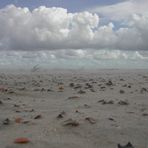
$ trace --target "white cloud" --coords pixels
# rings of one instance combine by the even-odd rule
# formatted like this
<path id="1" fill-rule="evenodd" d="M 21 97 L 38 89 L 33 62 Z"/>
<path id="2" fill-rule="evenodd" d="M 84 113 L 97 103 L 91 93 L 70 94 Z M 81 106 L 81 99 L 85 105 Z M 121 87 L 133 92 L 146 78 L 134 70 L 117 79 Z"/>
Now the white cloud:
<path id="1" fill-rule="evenodd" d="M 30 69 L 34 66 L 38 64 L 40 68 L 49 68 L 47 69 L 54 68 L 71 68 L 69 69 L 78 68 L 82 68 L 82 67 L 87 69 L 96 68 L 147 68 L 148 58 L 148 52 L 144 50 L 144 53 L 137 51 L 127 51 L 103 49 L 104 50 L 85 49 L 87 50 L 77 49 L 79 50 L 72 49 L 66 50 L 68 49 L 60 49 L 62 50 L 36 51 L 37 52 L 32 51 L 28 52 L 29 51 L 1 51 L 0 54 L 0 69 L 3 68 L 9 68 L 18 69 L 16 68 Z"/>
<path id="2" fill-rule="evenodd" d="M 133 13 L 132 17 L 128 23 L 126 28 L 120 28 L 117 30 L 112 22 L 106 25 L 101 26 L 99 23 L 100 20 L 98 15 L 90 12 L 68 13 L 66 9 L 62 8 L 49 8 L 42 6 L 31 11 L 27 8 L 23 8 L 17 7 L 13 5 L 10 5 L 0 10 L 0 50 L 37 50 L 70 49 L 86 49 L 90 48 L 99 49 L 107 49 L 138 50 L 148 50 L 148 28 L 147 30 L 148 22 L 148 18 L 146 12 L 138 14 L 134 13 L 142 11 L 141 9 L 135 8 L 131 10 L 126 14 Z M 138 1 L 131 0 L 123 2 L 126 6 L 129 5 L 138 5 Z M 112 9 L 107 10 L 107 6 L 99 8 L 106 16 Z M 119 11 L 120 12 L 120 8 L 117 9 L 118 5 L 114 5 L 116 11 L 113 11 L 111 17 L 115 13 Z M 73 57 L 73 54 L 77 54 L 73 51 L 69 52 L 70 57 Z M 122 14 L 118 14 L 121 16 L 128 17 L 121 11 Z M 82 57 L 84 53 L 81 52 L 79 53 Z M 145 8 L 143 5 L 140 7 Z M 55 56 L 53 53 L 53 59 Z"/>
<path id="3" fill-rule="evenodd" d="M 122 21 L 120 20 L 124 21 L 131 18 L 133 14 L 135 14 L 148 15 L 147 6 L 148 8 L 148 1 L 146 0 L 123 0 L 122 2 L 113 4 L 112 5 L 102 6 L 97 6 L 95 7 L 90 9 L 91 12 L 99 13 L 99 14 L 103 15 L 103 17 L 110 19 L 108 20 Z"/>

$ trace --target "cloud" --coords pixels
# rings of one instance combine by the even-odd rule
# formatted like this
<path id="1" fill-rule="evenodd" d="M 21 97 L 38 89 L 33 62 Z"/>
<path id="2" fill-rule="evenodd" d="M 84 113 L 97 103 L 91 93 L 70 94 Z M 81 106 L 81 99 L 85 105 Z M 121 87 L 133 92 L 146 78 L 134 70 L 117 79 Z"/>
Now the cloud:
<path id="1" fill-rule="evenodd" d="M 103 49 L 105 50 L 89 49 L 84 49 L 86 50 L 80 49 L 77 50 L 73 49 L 68 49 L 70 50 L 64 49 L 60 49 L 62 50 L 37 51 L 36 52 L 32 51 L 28 52 L 29 51 L 1 51 L 0 54 L 0 69 L 2 68 L 11 69 L 13 66 L 13 69 L 21 68 L 26 69 L 30 69 L 34 66 L 37 65 L 41 68 L 49 68 L 47 69 L 54 68 L 69 68 L 67 69 L 82 68 L 88 69 L 95 68 L 147 68 L 148 58 L 148 52 L 144 51 L 145 52 L 133 51 L 109 50 Z"/>
<path id="2" fill-rule="evenodd" d="M 124 21 L 128 19 L 131 19 L 132 15 L 135 14 L 148 15 L 147 7 L 148 5 L 148 1 L 146 0 L 124 0 L 121 2 L 110 5 L 102 6 L 97 6 L 93 8 L 90 9 L 91 12 L 99 13 L 103 17 L 110 19 L 108 20 L 120 21 L 122 21 L 120 20 Z"/>
<path id="3" fill-rule="evenodd" d="M 110 22 L 104 26 L 99 23 L 101 20 L 98 14 L 86 11 L 77 13 L 69 13 L 66 9 L 54 7 L 50 8 L 43 6 L 36 8 L 32 11 L 26 8 L 17 7 L 13 5 L 10 5 L 0 10 L 0 50 L 19 50 L 34 51 L 38 50 L 71 49 L 108 49 L 131 50 L 148 50 L 148 28 L 147 30 L 148 22 L 148 17 L 146 13 L 138 14 L 133 11 L 132 10 L 133 14 L 131 18 L 128 22 L 126 27 L 117 29 L 113 22 Z M 108 8 L 99 8 L 104 10 L 103 14 L 107 15 L 106 10 Z M 133 0 L 122 2 L 125 3 L 130 3 L 134 4 Z M 68 55 L 77 54 L 71 50 Z M 82 57 L 84 53 L 80 52 L 79 53 Z M 117 11 L 115 11 L 111 14 L 113 14 Z M 52 56 L 54 59 L 55 55 Z M 62 56 L 62 54 L 58 56 Z"/>

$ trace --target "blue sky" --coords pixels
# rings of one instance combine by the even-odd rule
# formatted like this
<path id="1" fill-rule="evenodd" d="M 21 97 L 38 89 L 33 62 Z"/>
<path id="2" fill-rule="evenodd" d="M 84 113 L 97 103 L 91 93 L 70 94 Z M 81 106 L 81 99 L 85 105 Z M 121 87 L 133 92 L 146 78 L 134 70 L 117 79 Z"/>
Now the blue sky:
<path id="1" fill-rule="evenodd" d="M 26 7 L 30 7 L 28 8 L 33 9 L 35 8 L 43 5 L 49 7 L 54 7 L 52 6 L 58 7 L 62 7 L 68 9 L 69 12 L 75 12 L 79 11 L 86 10 L 89 8 L 94 7 L 100 5 L 109 5 L 121 2 L 123 0 L 1 0 L 0 2 L 0 6 L 1 8 L 7 6 L 5 5 L 13 4 L 17 6 Z"/>

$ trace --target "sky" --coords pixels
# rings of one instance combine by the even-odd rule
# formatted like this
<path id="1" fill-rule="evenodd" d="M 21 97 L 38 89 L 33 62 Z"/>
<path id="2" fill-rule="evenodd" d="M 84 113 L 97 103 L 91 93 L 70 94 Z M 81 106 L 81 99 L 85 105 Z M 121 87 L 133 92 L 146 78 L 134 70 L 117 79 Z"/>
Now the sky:
<path id="1" fill-rule="evenodd" d="M 1 8 L 5 7 L 7 5 L 13 4 L 17 6 L 26 7 L 31 8 L 29 9 L 33 9 L 42 5 L 42 6 L 51 7 L 60 7 L 68 9 L 69 12 L 75 12 L 82 11 L 91 7 L 93 7 L 97 5 L 102 5 L 113 4 L 121 1 L 123 0 L 1 0 L 0 5 Z"/>
<path id="2" fill-rule="evenodd" d="M 148 68 L 148 9 L 148 0 L 0 0 L 0 58 L 1 56 L 0 66 L 11 65 L 12 61 L 16 64 L 20 63 L 22 64 L 28 61 L 35 63 L 47 65 L 53 67 L 58 64 L 59 68 L 61 63 L 70 67 L 85 67 L 86 65 L 90 65 L 90 67 L 95 67 L 98 65 L 110 68 L 119 67 L 128 67 L 129 61 L 131 62 L 130 67 L 137 68 Z M 70 65 L 66 65 L 69 61 Z"/>

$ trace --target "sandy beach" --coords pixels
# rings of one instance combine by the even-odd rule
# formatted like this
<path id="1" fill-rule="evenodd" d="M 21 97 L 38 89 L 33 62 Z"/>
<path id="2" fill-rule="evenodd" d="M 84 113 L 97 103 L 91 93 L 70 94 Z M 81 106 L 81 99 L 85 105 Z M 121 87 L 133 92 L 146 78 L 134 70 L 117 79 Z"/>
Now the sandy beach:
<path id="1" fill-rule="evenodd" d="M 45 71 L 25 72 L 18 71 L 14 72 L 0 71 L 0 148 L 117 148 L 117 144 L 125 145 L 130 141 L 135 148 L 148 148 L 148 70 L 112 70 L 80 71 L 76 70 L 58 71 L 49 71 Z M 24 137 L 28 139 L 28 143 L 22 144 L 16 143 L 15 140 L 20 137 Z"/>

